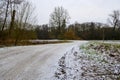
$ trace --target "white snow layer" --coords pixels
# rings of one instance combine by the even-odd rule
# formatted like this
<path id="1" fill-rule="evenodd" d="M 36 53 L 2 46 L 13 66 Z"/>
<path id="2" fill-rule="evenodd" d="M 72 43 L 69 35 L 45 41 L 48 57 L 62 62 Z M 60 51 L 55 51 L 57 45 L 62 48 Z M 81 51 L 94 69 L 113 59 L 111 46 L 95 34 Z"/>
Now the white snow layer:
<path id="1" fill-rule="evenodd" d="M 58 67 L 58 63 L 60 58 L 67 53 L 71 54 L 72 52 L 70 51 L 74 50 L 78 50 L 76 49 L 80 47 L 79 46 L 87 42 L 88 41 L 75 41 L 71 43 L 52 44 L 41 45 L 31 46 L 26 46 L 12 47 L 0 48 L 0 80 L 52 80 L 56 79 L 53 77 L 55 76 L 54 74 Z M 73 62 L 73 64 L 67 63 L 68 67 L 70 65 L 71 67 L 74 63 L 76 65 L 78 65 Z M 79 75 L 80 74 L 73 71 L 67 70 L 73 73 L 73 72 Z M 67 59 L 67 62 L 70 62 L 72 58 L 71 59 Z M 73 57 L 68 55 L 70 57 L 65 57 L 68 58 Z"/>

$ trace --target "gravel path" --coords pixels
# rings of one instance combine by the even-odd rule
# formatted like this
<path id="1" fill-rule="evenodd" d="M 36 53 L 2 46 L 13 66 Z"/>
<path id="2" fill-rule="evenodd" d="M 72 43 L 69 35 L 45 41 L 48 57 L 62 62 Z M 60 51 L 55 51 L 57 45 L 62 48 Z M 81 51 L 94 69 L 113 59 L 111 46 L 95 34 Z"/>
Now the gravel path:
<path id="1" fill-rule="evenodd" d="M 0 48 L 0 80 L 52 80 L 52 78 L 57 67 L 56 67 L 59 60 L 66 52 L 70 50 L 76 46 L 86 43 L 86 41 L 74 41 L 73 43 L 69 43 L 53 44 L 40 45 L 32 46 L 24 46 L 4 48 Z"/>

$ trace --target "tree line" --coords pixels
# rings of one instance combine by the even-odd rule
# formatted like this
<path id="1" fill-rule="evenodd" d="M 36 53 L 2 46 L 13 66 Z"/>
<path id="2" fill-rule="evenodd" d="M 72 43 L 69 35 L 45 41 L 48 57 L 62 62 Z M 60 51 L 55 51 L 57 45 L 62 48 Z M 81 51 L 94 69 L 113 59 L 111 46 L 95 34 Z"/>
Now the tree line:
<path id="1" fill-rule="evenodd" d="M 29 24 L 32 23 L 34 23 L 33 18 L 34 17 L 33 14 L 34 9 L 31 3 L 26 0 L 1 0 L 0 3 L 0 41 L 1 45 L 2 43 L 6 44 L 11 43 L 15 45 L 17 45 L 17 44 L 20 40 L 31 39 L 35 39 L 36 37 L 36 36 L 35 32 L 33 28 L 33 24 Z"/>
<path id="2" fill-rule="evenodd" d="M 120 12 L 117 10 L 113 11 L 113 13 L 109 15 L 108 22 L 108 24 L 106 24 L 95 22 L 89 22 L 81 23 L 75 22 L 74 24 L 70 24 L 69 22 L 70 18 L 69 14 L 66 9 L 65 9 L 62 7 L 55 7 L 54 11 L 50 14 L 50 19 L 48 24 L 38 25 L 33 24 L 36 22 L 36 21 L 34 13 L 34 9 L 31 3 L 25 0 L 1 0 L 0 3 L 0 44 L 6 44 L 11 43 L 15 45 L 17 45 L 20 41 L 34 39 L 53 39 L 72 40 L 119 40 L 120 38 Z"/>
<path id="3" fill-rule="evenodd" d="M 109 25 L 101 23 L 95 22 L 87 22 L 85 23 L 75 23 L 70 25 L 64 29 L 64 33 L 61 33 L 57 39 L 61 39 L 72 40 L 120 40 L 120 32 L 119 28 L 116 28 L 115 32 L 114 30 L 113 32 L 113 27 L 110 27 Z M 53 27 L 49 27 L 46 23 L 45 25 L 37 26 L 36 31 L 38 40 L 39 39 L 56 39 L 56 34 L 58 34 L 57 31 L 58 30 Z"/>
<path id="4" fill-rule="evenodd" d="M 41 25 L 37 26 L 36 30 L 37 34 L 37 38 L 40 39 L 60 39 L 77 40 L 119 40 L 120 38 L 120 12 L 117 10 L 113 11 L 113 13 L 109 15 L 108 22 L 107 24 L 100 23 L 96 22 L 77 23 L 77 22 L 73 24 L 67 25 L 69 21 L 70 17 L 67 11 L 67 10 L 62 7 L 56 7 L 53 12 L 50 16 L 50 22 L 49 24 Z"/>

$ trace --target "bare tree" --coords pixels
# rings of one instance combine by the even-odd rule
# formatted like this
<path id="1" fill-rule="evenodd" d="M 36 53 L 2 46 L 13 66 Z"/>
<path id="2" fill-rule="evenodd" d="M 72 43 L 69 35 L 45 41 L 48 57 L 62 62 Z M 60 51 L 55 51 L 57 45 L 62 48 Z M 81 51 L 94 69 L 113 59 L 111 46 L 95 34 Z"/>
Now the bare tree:
<path id="1" fill-rule="evenodd" d="M 110 18 L 108 19 L 110 24 L 113 28 L 112 32 L 112 36 L 111 34 L 113 41 L 115 38 L 116 34 L 115 33 L 116 29 L 119 29 L 120 27 L 120 12 L 117 10 L 115 10 L 115 12 L 114 10 L 112 14 L 110 14 Z"/>
<path id="2" fill-rule="evenodd" d="M 21 6 L 19 5 L 25 0 L 10 0 L 10 6 L 11 16 L 11 20 L 9 28 L 9 35 L 11 35 L 11 32 L 14 27 L 15 17 L 17 8 Z"/>
<path id="3" fill-rule="evenodd" d="M 7 3 L 6 6 L 5 16 L 2 28 L 1 27 L 1 32 L 3 32 L 6 22 L 8 16 L 8 12 L 10 1 L 11 0 L 6 0 Z"/>
<path id="4" fill-rule="evenodd" d="M 32 3 L 30 3 L 26 1 L 22 3 L 20 8 L 18 10 L 16 14 L 16 20 L 17 22 L 16 21 L 17 25 L 16 29 L 18 30 L 16 34 L 15 44 L 16 46 L 21 35 L 22 37 L 24 33 L 23 31 L 24 29 L 28 29 L 28 24 L 31 20 L 33 16 L 32 16 L 34 9 L 32 5 L 30 4 Z"/>
<path id="5" fill-rule="evenodd" d="M 1 33 L 1 37 L 5 36 L 4 33 L 4 29 L 8 29 L 9 28 L 5 28 L 7 22 L 8 25 L 7 21 L 10 22 L 9 29 L 8 37 L 9 36 L 10 38 L 12 27 L 13 29 L 15 17 L 16 9 L 18 6 L 17 5 L 21 4 L 22 1 L 25 1 L 23 0 L 1 0 L 0 3 L 0 18 L 2 19 L 1 24 L 2 22 L 2 27 L 0 29 Z M 4 14 L 4 15 L 3 16 L 3 14 Z"/>
<path id="6" fill-rule="evenodd" d="M 108 18 L 109 22 L 113 28 L 113 31 L 117 28 L 119 27 L 120 19 L 120 11 L 116 10 L 115 11 L 114 10 L 112 14 L 110 14 L 110 18 L 109 19 Z"/>
<path id="7" fill-rule="evenodd" d="M 67 10 L 62 7 L 57 7 L 53 10 L 55 11 L 50 15 L 50 25 L 51 27 L 55 27 L 57 29 L 56 36 L 57 34 L 56 38 L 58 38 L 58 37 L 61 33 L 62 32 L 62 28 L 65 28 L 65 26 L 69 20 L 70 18 L 68 13 Z"/>

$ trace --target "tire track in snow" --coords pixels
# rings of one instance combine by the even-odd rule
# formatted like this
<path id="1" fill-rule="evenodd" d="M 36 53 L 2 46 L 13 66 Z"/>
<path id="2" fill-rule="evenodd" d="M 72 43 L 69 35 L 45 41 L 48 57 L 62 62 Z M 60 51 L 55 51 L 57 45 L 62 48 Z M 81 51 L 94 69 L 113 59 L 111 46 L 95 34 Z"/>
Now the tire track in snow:
<path id="1" fill-rule="evenodd" d="M 8 51 L 4 53 L 1 53 L 4 55 L 0 55 L 0 60 L 13 56 L 23 53 L 29 50 L 29 49 L 26 48 L 22 49 L 22 48 L 17 51 L 15 50 L 9 51 L 11 52 Z"/>
<path id="2" fill-rule="evenodd" d="M 13 54 L 14 55 L 9 55 L 11 56 L 4 57 L 4 58 L 0 60 L 0 65 L 2 61 L 3 63 L 3 64 L 0 68 L 0 80 L 54 80 L 51 77 L 53 73 L 54 76 L 54 71 L 55 71 L 57 67 L 56 65 L 59 60 L 67 51 L 71 50 L 74 46 L 79 44 L 77 41 L 76 43 L 72 42 L 74 43 L 70 43 L 54 44 L 42 45 L 32 46 L 28 46 L 22 49 L 23 51 L 24 52 L 15 51 L 20 53 L 18 53 L 14 54 L 13 53 L 15 52 L 11 53 L 10 54 Z M 16 50 L 20 49 L 18 46 L 17 48 L 13 48 Z M 11 49 L 7 48 L 9 49 L 8 51 L 12 50 Z M 3 50 L 2 52 L 7 52 Z M 8 55 L 9 53 L 10 52 L 7 53 Z M 25 52 L 24 50 L 25 48 Z M 4 63 L 5 62 L 7 63 Z"/>
<path id="3" fill-rule="evenodd" d="M 36 58 L 37 60 L 38 58 L 36 57 L 42 54 L 40 53 L 44 54 L 55 50 L 57 49 L 52 48 L 54 49 L 52 49 L 51 45 L 50 47 L 46 48 L 39 52 L 39 51 L 34 54 L 30 56 L 26 59 L 19 62 L 13 67 L 7 71 L 2 75 L 3 79 L 10 80 L 16 80 L 18 76 L 19 78 L 20 75 L 19 74 L 24 72 L 25 68 L 27 68 L 27 66 L 28 66 L 34 62 Z M 47 54 L 45 55 L 44 55 L 42 59 L 41 60 L 41 61 L 45 61 L 46 58 L 52 54 Z M 45 51 L 48 50 L 50 51 Z M 49 50 L 50 49 L 52 50 Z"/>
<path id="4" fill-rule="evenodd" d="M 24 71 L 23 73 L 21 73 L 21 75 L 17 78 L 18 80 L 36 80 L 40 76 L 40 74 L 42 74 L 42 71 L 41 72 L 39 72 L 39 69 L 43 66 L 43 67 L 46 62 L 50 57 L 53 56 L 53 54 L 56 54 L 54 53 L 55 50 L 58 50 L 60 48 L 60 46 L 58 47 L 53 48 L 53 47 L 49 48 L 51 50 L 45 51 L 42 53 L 43 55 L 37 56 L 38 58 L 36 59 L 36 61 L 34 61 L 34 63 L 32 63 L 31 65 L 29 65 L 29 69 L 27 71 Z M 49 53 L 49 54 L 48 54 Z M 40 57 L 40 58 L 39 57 Z M 39 79 L 40 79 L 40 78 Z"/>

